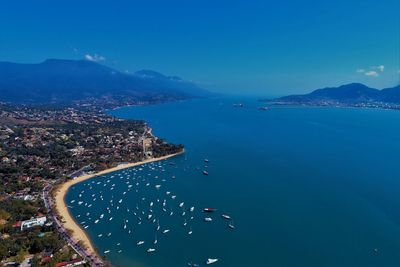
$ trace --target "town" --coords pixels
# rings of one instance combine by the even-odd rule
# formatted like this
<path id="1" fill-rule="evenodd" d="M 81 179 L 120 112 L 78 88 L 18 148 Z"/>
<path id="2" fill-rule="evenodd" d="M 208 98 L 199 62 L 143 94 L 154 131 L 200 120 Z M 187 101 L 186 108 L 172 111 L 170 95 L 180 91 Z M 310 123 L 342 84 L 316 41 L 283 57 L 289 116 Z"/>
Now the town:
<path id="1" fill-rule="evenodd" d="M 60 223 L 61 219 L 52 207 L 51 191 L 64 181 L 84 174 L 97 172 L 123 163 L 140 161 L 147 158 L 158 157 L 181 151 L 183 146 L 170 144 L 152 135 L 151 130 L 143 121 L 125 120 L 115 118 L 98 109 L 71 107 L 60 108 L 11 105 L 0 103 L 0 180 L 0 228 L 1 232 L 0 255 L 2 265 L 15 266 L 52 266 L 108 265 L 106 261 L 94 255 L 89 255 L 79 242 L 74 241 Z"/>

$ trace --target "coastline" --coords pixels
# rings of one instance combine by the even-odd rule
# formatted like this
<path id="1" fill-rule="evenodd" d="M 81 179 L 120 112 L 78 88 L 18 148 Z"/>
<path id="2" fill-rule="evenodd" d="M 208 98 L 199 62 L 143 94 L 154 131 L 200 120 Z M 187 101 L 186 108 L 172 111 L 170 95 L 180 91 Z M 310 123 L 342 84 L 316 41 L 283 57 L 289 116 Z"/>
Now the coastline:
<path id="1" fill-rule="evenodd" d="M 67 204 L 65 201 L 65 197 L 70 187 L 81 182 L 85 181 L 98 176 L 129 168 L 149 163 L 168 159 L 179 155 L 184 153 L 184 149 L 180 152 L 156 158 L 152 158 L 148 159 L 138 162 L 133 163 L 121 164 L 115 167 L 111 168 L 95 173 L 91 174 L 83 175 L 71 180 L 69 180 L 59 186 L 55 191 L 54 198 L 55 208 L 58 214 L 63 218 L 62 223 L 65 229 L 72 231 L 71 236 L 76 240 L 81 241 L 86 248 L 92 253 L 99 256 L 95 247 L 87 234 L 81 226 L 77 224 L 77 223 L 69 211 Z"/>

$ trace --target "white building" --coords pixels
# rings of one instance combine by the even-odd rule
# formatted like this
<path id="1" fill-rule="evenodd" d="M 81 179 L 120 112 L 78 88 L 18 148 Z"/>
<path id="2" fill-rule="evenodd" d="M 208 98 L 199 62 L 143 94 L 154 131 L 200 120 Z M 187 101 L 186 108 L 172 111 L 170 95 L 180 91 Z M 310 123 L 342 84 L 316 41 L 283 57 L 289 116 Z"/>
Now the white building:
<path id="1" fill-rule="evenodd" d="M 42 217 L 38 217 L 33 219 L 27 220 L 21 222 L 21 231 L 37 226 L 43 226 L 47 220 L 48 219 L 44 216 Z"/>

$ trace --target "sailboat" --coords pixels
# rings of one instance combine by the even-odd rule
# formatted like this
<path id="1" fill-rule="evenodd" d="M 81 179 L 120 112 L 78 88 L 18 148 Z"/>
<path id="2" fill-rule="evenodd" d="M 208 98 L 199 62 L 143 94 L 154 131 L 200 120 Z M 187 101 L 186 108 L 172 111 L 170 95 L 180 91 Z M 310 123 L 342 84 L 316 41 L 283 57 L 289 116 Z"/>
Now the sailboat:
<path id="1" fill-rule="evenodd" d="M 217 262 L 219 259 L 215 259 L 209 258 L 208 260 L 207 258 L 206 264 L 209 265 Z"/>

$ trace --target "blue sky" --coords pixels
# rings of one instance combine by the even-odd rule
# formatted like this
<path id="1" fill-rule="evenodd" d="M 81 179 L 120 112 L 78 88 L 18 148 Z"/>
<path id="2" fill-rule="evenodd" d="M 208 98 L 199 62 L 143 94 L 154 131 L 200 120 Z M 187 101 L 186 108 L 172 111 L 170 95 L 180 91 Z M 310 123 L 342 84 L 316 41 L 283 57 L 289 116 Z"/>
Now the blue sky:
<path id="1" fill-rule="evenodd" d="M 274 95 L 305 92 L 317 88 L 352 82 L 361 82 L 377 88 L 389 87 L 399 83 L 400 39 L 400 5 L 398 0 L 372 1 L 368 0 L 302 1 L 287 0 L 275 1 L 220 1 L 216 0 L 154 1 L 100 1 L 76 0 L 62 1 L 22 1 L 15 0 L 0 2 L 0 61 L 39 62 L 47 58 L 92 59 L 124 71 L 135 71 L 141 69 L 152 69 L 170 75 L 177 75 L 197 82 L 203 87 L 222 92 Z"/>

